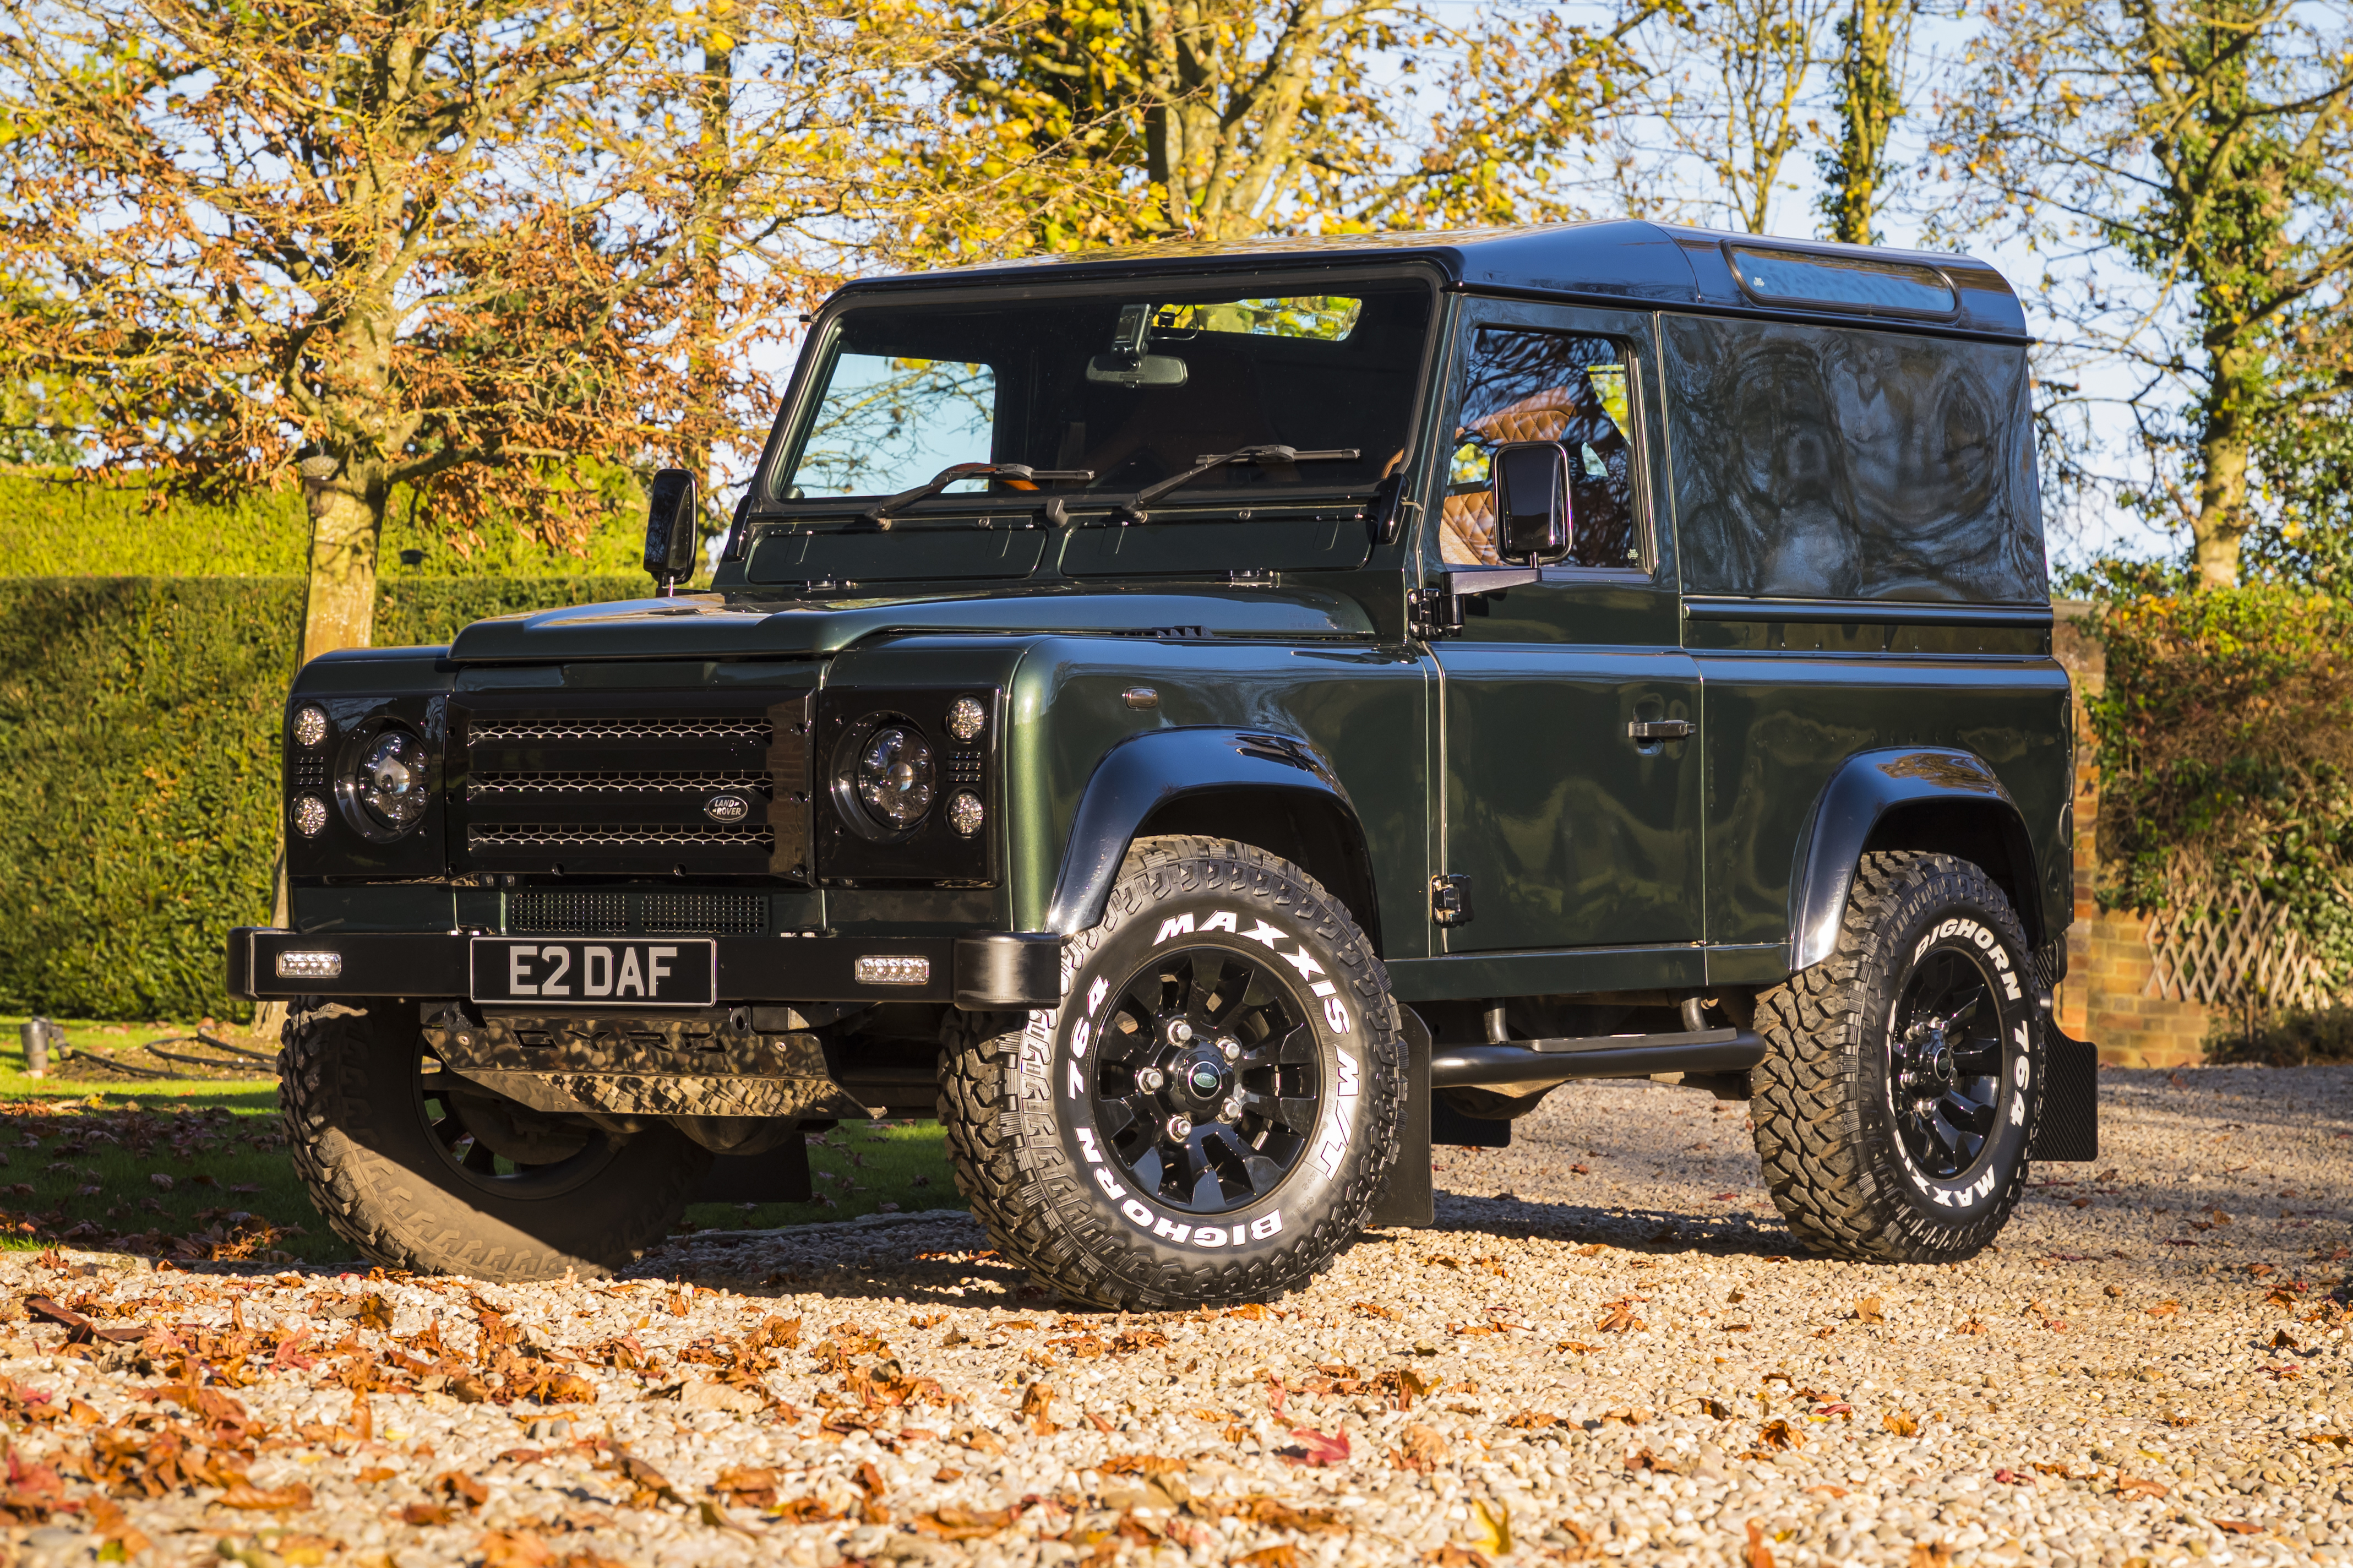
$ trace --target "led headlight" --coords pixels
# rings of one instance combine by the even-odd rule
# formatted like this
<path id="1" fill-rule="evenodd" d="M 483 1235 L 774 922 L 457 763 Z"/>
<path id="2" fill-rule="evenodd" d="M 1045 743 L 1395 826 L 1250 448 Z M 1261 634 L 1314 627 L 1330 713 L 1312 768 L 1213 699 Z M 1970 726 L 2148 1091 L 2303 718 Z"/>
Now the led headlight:
<path id="1" fill-rule="evenodd" d="M 956 698 L 947 711 L 946 725 L 952 736 L 960 742 L 970 742 L 978 736 L 986 724 L 987 711 L 980 700 L 969 696 Z"/>
<path id="2" fill-rule="evenodd" d="M 329 721 L 325 710 L 315 705 L 306 705 L 296 713 L 292 721 L 292 735 L 297 744 L 305 748 L 315 748 L 324 741 L 328 733 Z"/>
<path id="3" fill-rule="evenodd" d="M 858 800 L 880 824 L 902 832 L 918 825 L 931 808 L 935 794 L 935 769 L 931 750 L 920 734 L 908 726 L 891 724 L 876 729 L 861 744 L 855 767 L 854 788 Z"/>
<path id="4" fill-rule="evenodd" d="M 404 729 L 386 728 L 368 743 L 358 763 L 352 791 L 362 810 L 383 830 L 398 834 L 414 826 L 424 815 L 427 803 L 429 755 L 422 741 Z"/>

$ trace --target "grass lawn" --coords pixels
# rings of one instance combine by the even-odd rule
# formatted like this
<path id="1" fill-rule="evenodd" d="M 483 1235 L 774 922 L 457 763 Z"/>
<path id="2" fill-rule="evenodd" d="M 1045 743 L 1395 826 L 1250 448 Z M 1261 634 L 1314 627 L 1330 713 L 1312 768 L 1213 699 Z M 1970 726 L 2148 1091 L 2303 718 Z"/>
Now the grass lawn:
<path id="1" fill-rule="evenodd" d="M 184 1026 L 64 1020 L 70 1055 L 54 1058 L 47 1078 L 26 1077 L 14 1016 L 0 1016 L 0 1247 L 31 1249 L 55 1245 L 165 1255 L 176 1247 L 197 1256 L 313 1263 L 353 1261 L 355 1250 L 332 1232 L 313 1209 L 285 1153 L 274 1078 L 210 1076 L 147 1079 L 130 1077 L 128 1069 L 207 1071 L 168 1062 L 141 1048 L 145 1042 L 195 1031 Z M 808 1139 L 816 1200 L 807 1204 L 691 1205 L 686 1222 L 696 1228 L 767 1228 L 884 1212 L 963 1206 L 948 1171 L 942 1131 L 935 1123 L 850 1123 Z M 219 1060 L 239 1059 L 206 1045 L 176 1045 L 163 1048 Z M 248 1049 L 264 1048 L 239 1030 L 212 1028 L 214 1037 Z"/>

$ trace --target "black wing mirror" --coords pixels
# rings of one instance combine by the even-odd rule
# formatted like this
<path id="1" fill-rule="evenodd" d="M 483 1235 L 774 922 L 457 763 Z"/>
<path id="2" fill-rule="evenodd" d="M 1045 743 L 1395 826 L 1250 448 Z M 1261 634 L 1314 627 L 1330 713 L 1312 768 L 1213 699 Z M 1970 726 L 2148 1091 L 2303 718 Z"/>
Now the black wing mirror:
<path id="1" fill-rule="evenodd" d="M 696 479 L 690 471 L 680 468 L 661 468 L 654 475 L 643 559 L 645 569 L 655 578 L 657 596 L 674 597 L 677 583 L 691 574 L 699 537 L 699 501 Z"/>
<path id="2" fill-rule="evenodd" d="M 1569 471 L 1565 449 L 1555 441 L 1504 444 L 1495 450 L 1493 460 L 1493 487 L 1497 518 L 1497 546 L 1500 556 L 1534 562 L 1562 555 L 1568 550 L 1572 535 Z"/>

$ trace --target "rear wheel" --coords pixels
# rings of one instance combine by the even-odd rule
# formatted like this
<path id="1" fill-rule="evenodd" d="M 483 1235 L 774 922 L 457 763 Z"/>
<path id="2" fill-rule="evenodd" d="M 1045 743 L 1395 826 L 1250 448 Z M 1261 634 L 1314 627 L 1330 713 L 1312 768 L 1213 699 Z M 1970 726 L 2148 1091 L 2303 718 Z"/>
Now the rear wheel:
<path id="1" fill-rule="evenodd" d="M 1122 871 L 1103 924 L 1073 939 L 1065 955 L 1065 1006 L 988 1022 L 959 1015 L 944 1042 L 940 1110 L 959 1185 L 1000 1252 L 1071 1297 L 1112 1307 L 1158 1308 L 1263 1298 L 1297 1286 L 1325 1268 L 1363 1225 L 1396 1157 L 1403 1094 L 1403 1052 L 1384 970 L 1348 912 L 1296 867 L 1257 848 L 1219 839 L 1140 839 Z"/>
<path id="2" fill-rule="evenodd" d="M 1947 1261 L 1975 1255 L 2000 1231 L 2021 1192 L 2041 1100 L 2045 1047 L 2039 995 L 2021 928 L 2004 894 L 1978 867 L 1938 853 L 1868 854 L 1859 868 L 1836 949 L 1830 957 L 1759 996 L 1755 1026 L 1770 1049 L 1752 1076 L 1755 1142 L 1776 1204 L 1799 1238 L 1817 1250 L 1856 1258 L 1897 1262 Z"/>
<path id="3" fill-rule="evenodd" d="M 329 1226 L 379 1263 L 417 1271 L 461 1273 L 487 1280 L 522 1281 L 576 1273 L 598 1275 L 625 1265 L 667 1236 L 712 1157 L 670 1127 L 656 1126 L 623 1138 L 575 1121 L 533 1110 L 450 1072 L 425 1048 L 414 1004 L 383 1001 L 359 1006 L 328 1005 L 298 1012 L 284 1027 L 280 1097 L 298 1172 Z"/>

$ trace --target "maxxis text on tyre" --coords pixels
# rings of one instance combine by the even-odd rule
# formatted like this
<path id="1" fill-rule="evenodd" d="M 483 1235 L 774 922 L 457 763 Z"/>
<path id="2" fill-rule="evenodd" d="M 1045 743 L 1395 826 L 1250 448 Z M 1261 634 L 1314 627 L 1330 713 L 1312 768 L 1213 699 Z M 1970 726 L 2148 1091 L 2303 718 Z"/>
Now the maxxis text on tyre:
<path id="1" fill-rule="evenodd" d="M 2045 1052 L 2042 1000 L 2022 928 L 2003 892 L 1978 866 L 1943 854 L 1904 851 L 1863 856 L 1831 955 L 1759 996 L 1755 1026 L 1769 1050 L 1752 1076 L 1754 1139 L 1773 1198 L 1800 1242 L 1826 1254 L 1887 1262 L 1949 1261 L 1974 1255 L 1998 1234 L 2021 1194 L 2041 1100 Z"/>
<path id="2" fill-rule="evenodd" d="M 959 1186 L 998 1251 L 1070 1297 L 1108 1307 L 1154 1309 L 1266 1299 L 1299 1286 L 1326 1267 L 1364 1225 L 1397 1156 L 1405 1086 L 1403 1048 L 1384 967 L 1347 910 L 1298 868 L 1255 847 L 1198 837 L 1140 838 L 1126 858 L 1103 921 L 1066 945 L 1064 1004 L 1058 1011 L 954 1020 L 944 1043 L 939 1111 Z"/>

